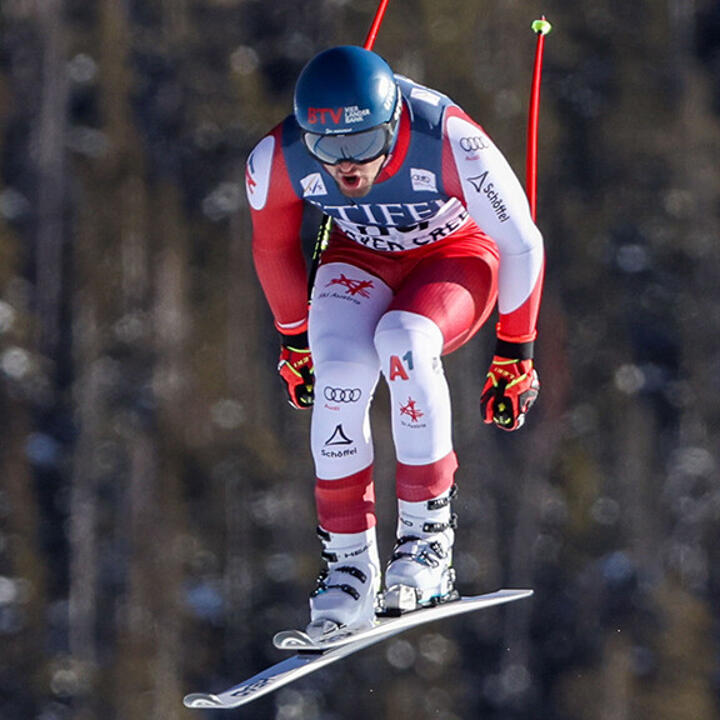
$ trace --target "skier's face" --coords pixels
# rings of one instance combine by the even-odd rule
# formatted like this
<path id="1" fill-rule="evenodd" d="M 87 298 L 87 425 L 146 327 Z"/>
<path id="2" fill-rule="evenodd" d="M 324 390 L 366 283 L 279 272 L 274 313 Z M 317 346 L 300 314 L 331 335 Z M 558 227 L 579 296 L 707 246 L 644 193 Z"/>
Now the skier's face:
<path id="1" fill-rule="evenodd" d="M 359 163 L 352 161 L 344 161 L 334 165 L 323 164 L 326 170 L 336 182 L 340 190 L 346 197 L 359 198 L 366 196 L 370 191 L 386 159 L 386 154 L 379 157 L 365 163 Z"/>

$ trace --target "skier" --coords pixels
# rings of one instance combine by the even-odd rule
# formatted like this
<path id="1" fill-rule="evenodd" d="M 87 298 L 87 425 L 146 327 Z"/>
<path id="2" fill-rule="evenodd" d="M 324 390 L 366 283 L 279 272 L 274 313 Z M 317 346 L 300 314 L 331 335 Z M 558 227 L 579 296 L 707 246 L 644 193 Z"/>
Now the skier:
<path id="1" fill-rule="evenodd" d="M 452 565 L 455 519 L 450 506 L 457 463 L 452 443 L 450 397 L 440 358 L 465 344 L 481 328 L 498 302 L 497 343 L 480 401 L 483 421 L 509 431 L 520 427 L 540 388 L 532 356 L 545 267 L 542 238 L 531 217 L 525 192 L 505 159 L 482 128 L 444 94 L 395 74 L 379 55 L 358 47 L 341 45 L 318 54 L 302 70 L 294 92 L 294 112 L 257 143 L 246 163 L 246 188 L 252 216 L 254 263 L 281 338 L 279 370 L 294 408 L 312 408 L 311 449 L 316 471 L 315 499 L 326 568 L 310 598 L 310 634 L 317 637 L 341 627 L 360 630 L 374 623 L 376 598 L 382 586 L 375 531 L 373 460 L 369 407 L 381 371 L 390 389 L 393 440 L 396 449 L 397 541 L 385 571 L 385 601 L 390 606 L 411 609 L 456 597 Z M 334 221 L 332 233 L 316 274 L 312 302 L 308 305 L 306 267 L 299 238 L 304 204 L 318 207 Z"/>

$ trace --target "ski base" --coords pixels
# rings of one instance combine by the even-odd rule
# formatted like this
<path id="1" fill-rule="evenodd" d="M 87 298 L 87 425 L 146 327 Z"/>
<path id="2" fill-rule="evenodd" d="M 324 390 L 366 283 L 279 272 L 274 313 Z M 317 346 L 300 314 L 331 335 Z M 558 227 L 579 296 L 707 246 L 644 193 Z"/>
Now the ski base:
<path id="1" fill-rule="evenodd" d="M 504 589 L 478 596 L 461 597 L 457 600 L 406 613 L 396 617 L 380 617 L 372 628 L 353 633 L 341 629 L 332 636 L 313 641 L 304 632 L 297 630 L 288 630 L 277 634 L 273 640 L 277 648 L 298 651 L 284 660 L 269 667 L 245 681 L 217 694 L 207 693 L 193 693 L 186 696 L 183 702 L 186 707 L 200 709 L 231 709 L 241 706 L 358 651 L 412 628 L 436 620 L 518 600 L 531 596 L 534 592 L 529 589 Z"/>

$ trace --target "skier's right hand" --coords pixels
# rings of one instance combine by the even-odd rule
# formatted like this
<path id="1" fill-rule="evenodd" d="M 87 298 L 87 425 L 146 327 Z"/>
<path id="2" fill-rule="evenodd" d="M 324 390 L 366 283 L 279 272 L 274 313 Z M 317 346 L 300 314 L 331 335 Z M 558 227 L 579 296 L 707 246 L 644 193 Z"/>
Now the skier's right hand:
<path id="1" fill-rule="evenodd" d="M 308 409 L 313 405 L 314 397 L 314 376 L 313 363 L 306 332 L 294 336 L 286 335 L 281 335 L 281 349 L 278 367 L 278 372 L 284 383 L 287 391 L 289 404 L 296 409 Z"/>

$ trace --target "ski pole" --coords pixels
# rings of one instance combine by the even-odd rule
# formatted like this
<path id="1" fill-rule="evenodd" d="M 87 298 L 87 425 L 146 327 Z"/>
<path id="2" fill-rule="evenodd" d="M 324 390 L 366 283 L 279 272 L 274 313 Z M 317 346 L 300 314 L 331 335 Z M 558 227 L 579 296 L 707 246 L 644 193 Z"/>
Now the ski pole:
<path id="1" fill-rule="evenodd" d="M 315 240 L 313 251 L 311 258 L 311 264 L 308 281 L 308 295 L 309 301 L 311 300 L 315 278 L 322 253 L 326 247 L 329 240 L 332 224 L 332 218 L 327 215 L 323 215 Z M 381 0 L 362 48 L 368 50 L 372 50 L 378 32 L 383 20 L 389 1 L 390 0 Z"/>
<path id="2" fill-rule="evenodd" d="M 537 190 L 538 133 L 540 92 L 544 43 L 545 37 L 552 29 L 551 23 L 543 16 L 539 19 L 534 21 L 531 25 L 532 30 L 537 34 L 537 40 L 530 99 L 527 142 L 526 171 L 526 191 L 528 196 L 532 218 L 536 220 Z"/>
<path id="3" fill-rule="evenodd" d="M 381 0 L 377 10 L 373 21 L 363 46 L 367 50 L 372 50 L 378 32 L 386 11 L 389 1 L 390 0 Z"/>

